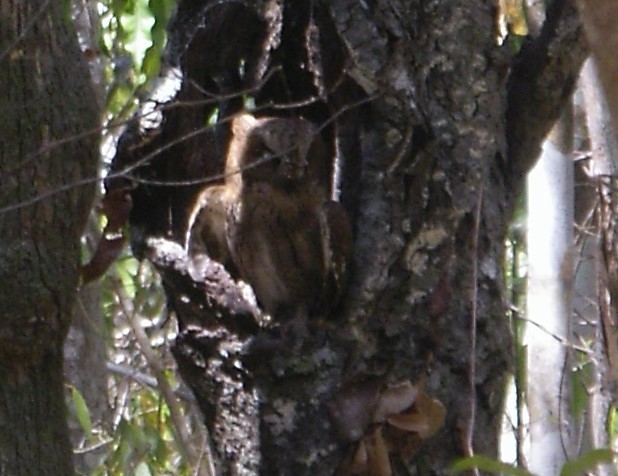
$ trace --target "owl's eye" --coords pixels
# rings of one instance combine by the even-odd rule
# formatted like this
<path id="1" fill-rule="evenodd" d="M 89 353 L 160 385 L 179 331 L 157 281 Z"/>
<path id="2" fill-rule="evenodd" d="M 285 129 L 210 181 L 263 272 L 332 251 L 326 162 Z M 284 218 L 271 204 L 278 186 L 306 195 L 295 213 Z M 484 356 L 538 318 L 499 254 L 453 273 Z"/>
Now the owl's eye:
<path id="1" fill-rule="evenodd" d="M 276 171 L 279 165 L 280 159 L 261 141 L 255 141 L 252 145 L 250 152 L 245 157 L 242 171 L 244 180 L 248 183 L 255 181 L 264 181 L 276 174 Z"/>
<path id="2" fill-rule="evenodd" d="M 280 160 L 280 156 L 274 152 L 264 143 L 260 143 L 257 147 L 255 151 L 255 161 L 260 164 L 266 164 L 277 165 Z"/>

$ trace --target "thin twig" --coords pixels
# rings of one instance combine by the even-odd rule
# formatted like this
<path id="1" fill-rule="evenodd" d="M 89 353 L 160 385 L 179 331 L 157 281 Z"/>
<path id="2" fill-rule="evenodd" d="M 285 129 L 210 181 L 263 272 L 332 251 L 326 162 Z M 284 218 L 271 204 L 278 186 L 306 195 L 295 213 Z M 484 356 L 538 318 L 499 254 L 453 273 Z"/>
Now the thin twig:
<path id="1" fill-rule="evenodd" d="M 152 376 L 139 371 L 127 365 L 116 364 L 112 362 L 107 362 L 106 367 L 108 371 L 128 378 L 136 382 L 141 385 L 155 389 L 159 388 L 158 380 Z M 180 388 L 173 390 L 174 394 L 186 401 L 191 403 L 195 403 L 195 397 L 191 393 Z"/>
<path id="2" fill-rule="evenodd" d="M 218 174 L 213 176 L 191 180 L 169 181 L 162 181 L 146 179 L 132 176 L 132 172 L 166 150 L 186 140 L 190 139 L 203 133 L 211 126 L 207 126 L 190 132 L 169 142 L 146 155 L 134 163 L 129 165 L 123 169 L 107 175 L 106 179 L 117 178 L 129 178 L 135 182 L 148 185 L 169 186 L 187 186 L 199 184 L 206 184 L 221 180 L 230 174 Z M 10 212 L 33 205 L 53 196 L 66 192 L 80 186 L 90 185 L 101 180 L 99 177 L 89 177 L 56 188 L 45 193 L 40 194 L 30 199 L 26 200 L 0 208 L 0 214 Z M 355 102 L 343 107 L 334 114 L 328 119 L 319 125 L 316 131 L 318 133 L 342 114 L 347 111 L 376 99 L 377 96 L 371 96 Z M 277 156 L 269 156 L 267 160 L 272 160 Z M 220 122 L 221 123 L 231 119 L 231 117 Z M 257 166 L 256 162 L 250 166 Z"/>
<path id="3" fill-rule="evenodd" d="M 592 355 L 592 351 L 591 349 L 574 344 L 567 339 L 556 334 L 550 331 L 542 325 L 537 322 L 527 318 L 521 317 L 516 318 L 531 324 L 535 326 L 566 347 L 583 353 L 587 355 Z M 514 306 L 510 308 L 513 310 Z"/>
<path id="4" fill-rule="evenodd" d="M 474 456 L 474 445 L 473 447 L 476 413 L 476 359 L 477 337 L 478 301 L 478 271 L 479 249 L 479 234 L 483 197 L 483 185 L 481 182 L 478 198 L 476 209 L 475 208 L 472 242 L 472 279 L 470 329 L 469 328 L 470 348 L 468 367 L 469 413 L 464 432 L 464 451 L 466 455 L 470 457 Z M 475 467 L 471 472 L 476 476 L 480 476 L 479 470 Z"/>
<path id="5" fill-rule="evenodd" d="M 189 424 L 172 389 L 166 376 L 163 367 L 159 358 L 155 353 L 151 346 L 150 341 L 140 322 L 140 316 L 134 309 L 130 312 L 130 306 L 125 306 L 126 297 L 121 286 L 116 282 L 116 291 L 119 296 L 124 296 L 120 300 L 123 309 L 123 313 L 132 329 L 136 340 L 144 357 L 155 377 L 158 383 L 159 390 L 169 409 L 177 444 L 181 454 L 195 467 L 200 460 L 200 455 L 196 451 L 191 441 L 191 437 L 188 431 Z M 199 476 L 213 476 L 208 469 L 207 464 L 199 469 Z"/>
<path id="6" fill-rule="evenodd" d="M 48 142 L 46 145 L 29 154 L 20 162 L 3 171 L 4 176 L 9 176 L 44 154 L 48 153 L 61 146 L 87 137 L 91 135 L 99 135 L 104 132 L 108 132 L 125 126 L 134 121 L 139 121 L 153 114 L 156 111 L 150 110 L 138 110 L 134 115 L 127 118 L 112 118 L 108 123 L 65 138 Z M 220 102 L 246 96 L 256 93 L 270 77 L 270 72 L 260 83 L 250 88 L 241 89 L 233 93 L 219 94 L 204 92 L 209 98 L 196 100 L 185 100 L 181 101 L 171 100 L 167 103 L 158 103 L 156 112 L 169 111 L 173 109 L 180 108 L 202 107 L 210 105 L 216 105 Z M 142 101 L 141 105 L 159 102 L 148 98 Z M 290 103 L 284 104 L 280 108 L 294 108 L 296 103 Z"/>

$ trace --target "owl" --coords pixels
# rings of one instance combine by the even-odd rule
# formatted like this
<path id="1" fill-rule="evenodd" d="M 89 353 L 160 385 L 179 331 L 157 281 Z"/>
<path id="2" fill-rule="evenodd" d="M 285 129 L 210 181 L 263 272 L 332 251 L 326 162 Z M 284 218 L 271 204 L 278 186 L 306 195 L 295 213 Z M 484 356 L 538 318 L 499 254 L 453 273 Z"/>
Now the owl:
<path id="1" fill-rule="evenodd" d="M 349 264 L 352 242 L 349 220 L 341 204 L 330 199 L 329 157 L 314 124 L 299 118 L 256 118 L 244 112 L 234 117 L 231 124 L 231 137 L 226 158 L 225 179 L 222 185 L 206 188 L 201 197 L 202 205 L 193 232 L 212 258 L 229 264 L 239 277 L 251 285 L 263 310 L 274 317 L 296 317 L 328 312 L 341 296 Z"/>
<path id="2" fill-rule="evenodd" d="M 189 255 L 196 255 L 204 252 L 212 259 L 222 264 L 235 275 L 227 240 L 227 219 L 230 206 L 225 200 L 229 199 L 226 186 L 222 185 L 208 186 L 200 195 L 189 220 L 191 231 L 188 237 Z"/>

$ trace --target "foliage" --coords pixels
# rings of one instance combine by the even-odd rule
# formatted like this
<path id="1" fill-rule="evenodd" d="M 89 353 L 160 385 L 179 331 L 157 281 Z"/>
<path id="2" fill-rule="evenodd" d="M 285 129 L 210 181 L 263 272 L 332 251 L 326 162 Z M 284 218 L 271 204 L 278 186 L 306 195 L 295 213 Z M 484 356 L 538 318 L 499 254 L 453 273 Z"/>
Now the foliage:
<path id="1" fill-rule="evenodd" d="M 452 472 L 456 474 L 476 468 L 491 474 L 502 474 L 506 476 L 533 476 L 531 473 L 511 465 L 501 462 L 479 455 L 475 455 L 475 456 L 464 458 L 456 462 L 451 468 Z"/>
<path id="2" fill-rule="evenodd" d="M 514 372 L 514 398 L 508 413 L 505 431 L 512 445 L 518 448 L 506 448 L 507 459 L 517 459 L 520 467 L 507 465 L 506 470 L 499 461 L 482 459 L 476 460 L 462 460 L 460 468 L 478 465 L 479 469 L 505 474 L 519 474 L 511 471 L 525 467 L 526 457 L 524 446 L 529 430 L 529 417 L 527 413 L 527 349 L 524 337 L 525 327 L 532 325 L 525 317 L 526 309 L 527 254 L 526 249 L 526 207 L 522 201 L 516 209 L 512 225 L 507 238 L 504 270 L 506 295 L 509 299 L 511 321 L 514 338 L 515 367 Z M 564 400 L 565 413 L 570 412 L 565 418 L 582 431 L 603 431 L 599 422 L 592 421 L 593 415 L 590 410 L 592 399 L 600 394 L 598 378 L 599 354 L 594 352 L 601 347 L 594 337 L 581 331 L 581 327 L 574 332 L 570 340 L 550 333 L 541 327 L 550 339 L 557 339 L 568 348 L 569 360 L 561 370 L 565 384 L 565 392 L 556 397 Z M 613 453 L 608 449 L 586 451 L 586 444 L 578 440 L 571 454 L 572 458 L 580 453 L 575 459 L 565 464 L 561 471 L 562 475 L 582 474 L 600 464 L 611 464 L 614 459 Z M 573 247 L 579 251 L 579 260 L 575 267 L 577 269 L 590 258 L 590 251 L 584 252 L 583 244 L 586 238 L 597 236 L 591 222 L 586 222 L 585 226 L 576 227 L 577 232 Z M 608 410 L 606 438 L 598 435 L 600 441 L 605 441 L 611 446 L 616 439 L 615 409 Z M 576 310 L 570 318 L 574 325 L 592 325 Z M 599 305 L 590 299 L 586 304 L 591 307 Z M 579 292 L 576 287 L 573 292 Z"/>
<path id="3" fill-rule="evenodd" d="M 534 476 L 533 474 L 515 466 L 488 458 L 480 455 L 460 459 L 452 466 L 451 471 L 456 474 L 476 468 L 479 470 L 493 474 L 500 474 L 506 476 Z M 578 476 L 585 473 L 586 471 L 595 469 L 600 464 L 612 463 L 616 453 L 608 449 L 594 449 L 583 454 L 575 460 L 567 462 L 562 468 L 560 472 L 560 476 Z"/>
<path id="4" fill-rule="evenodd" d="M 109 475 L 192 474 L 194 469 L 184 456 L 183 443 L 179 441 L 170 410 L 170 403 L 162 398 L 150 367 L 135 339 L 132 323 L 137 322 L 147 329 L 151 345 L 159 354 L 164 369 L 173 369 L 173 362 L 165 347 L 174 331 L 166 315 L 164 297 L 154 271 L 127 256 L 116 263 L 104 279 L 104 303 L 111 362 L 132 369 L 133 375 L 115 375 L 110 378 L 110 394 L 115 417 L 110 430 L 92 420 L 85 399 L 75 387 L 70 388 L 73 411 L 85 434 L 84 452 L 90 446 L 107 445 L 109 452 L 93 475 Z M 106 116 L 114 120 L 124 121 L 134 109 L 140 94 L 160 72 L 162 56 L 166 41 L 166 26 L 175 5 L 175 0 L 99 0 L 99 8 L 101 25 L 99 43 L 100 52 L 107 61 L 106 76 L 107 85 Z M 516 380 L 520 398 L 525 398 L 525 346 L 521 338 L 524 324 L 521 315 L 525 300 L 525 241 L 523 227 L 525 207 L 518 207 L 515 222 L 507 244 L 507 261 L 505 265 L 506 288 L 509 292 L 513 311 L 511 317 L 516 344 Z M 498 20 L 506 22 L 509 39 L 516 42 L 528 32 L 522 0 L 500 0 Z M 452 469 L 455 473 L 476 467 L 489 473 L 519 476 L 532 476 L 529 471 L 478 455 L 457 462 Z M 588 403 L 587 388 L 589 367 L 583 355 L 578 355 L 577 378 L 573 379 L 573 410 L 576 415 L 582 414 Z M 609 449 L 589 451 L 563 467 L 561 475 L 571 476 L 613 459 L 614 455 Z M 190 422 L 196 448 L 201 448 L 205 439 L 200 423 L 195 416 Z M 612 409 L 608 417 L 608 433 L 613 441 L 618 431 L 616 410 Z M 191 402 L 185 401 L 180 404 L 185 415 L 199 415 L 199 411 L 190 411 Z M 181 383 L 171 382 L 181 392 Z"/>
<path id="5" fill-rule="evenodd" d="M 509 34 L 525 37 L 528 33 L 528 28 L 525 10 L 525 3 L 521 0 L 500 0 L 498 4 L 500 20 L 504 22 L 507 25 Z"/>
<path id="6" fill-rule="evenodd" d="M 75 386 L 70 386 L 71 392 L 73 407 L 75 415 L 83 430 L 85 434 L 88 439 L 92 438 L 93 432 L 91 416 L 85 400 L 81 393 Z"/>
<path id="7" fill-rule="evenodd" d="M 522 0 L 499 0 L 496 14 L 497 34 L 497 39 L 499 43 L 506 41 L 513 51 L 518 51 L 522 44 L 522 40 L 528 33 L 528 22 L 526 12 L 526 3 Z"/>
<path id="8" fill-rule="evenodd" d="M 584 473 L 589 470 L 593 470 L 600 464 L 612 463 L 615 455 L 614 452 L 608 449 L 596 449 L 585 453 L 575 460 L 566 463 L 561 470 L 560 476 L 577 476 Z"/>
<path id="9" fill-rule="evenodd" d="M 115 429 L 111 451 L 108 457 L 100 467 L 94 471 L 95 475 L 113 475 L 138 474 L 138 469 L 144 474 L 181 474 L 189 472 L 187 467 L 179 462 L 178 454 L 174 447 L 172 434 L 170 430 L 169 409 L 161 399 L 157 392 L 142 388 L 133 390 L 126 410 L 128 414 L 120 419 Z"/>
<path id="10" fill-rule="evenodd" d="M 205 432 L 190 394 L 174 377 L 174 364 L 166 344 L 175 337 L 173 319 L 168 319 L 164 296 L 157 274 L 146 264 L 137 262 L 126 252 L 113 264 L 102 279 L 102 304 L 105 320 L 104 335 L 108 343 L 109 399 L 113 418 L 111 422 L 93 421 L 86 401 L 77 388 L 69 386 L 70 410 L 84 432 L 83 441 L 75 451 L 83 454 L 104 446 L 107 450 L 92 475 L 184 475 L 195 474 L 195 469 L 187 455 L 192 446 L 191 454 L 200 454 L 205 440 Z M 166 26 L 175 5 L 175 0 L 100 0 L 98 4 L 100 17 L 98 46 L 103 64 L 107 91 L 105 114 L 110 121 L 120 124 L 130 116 L 142 91 L 160 73 L 161 59 L 166 42 Z M 191 439 L 182 441 L 170 406 L 176 407 L 176 414 L 184 417 L 183 423 Z M 159 387 L 163 384 L 169 386 L 175 395 L 163 397 Z M 116 135 L 119 130 L 110 128 L 103 135 Z M 138 328 L 147 341 L 137 339 Z"/>
<path id="11" fill-rule="evenodd" d="M 180 442 L 169 405 L 178 406 L 187 419 L 189 433 L 193 436 L 189 444 L 199 449 L 205 440 L 205 434 L 189 393 L 179 382 L 174 380 L 173 360 L 165 344 L 174 337 L 173 321 L 167 318 L 164 296 L 156 273 L 147 265 L 126 256 L 114 264 L 103 279 L 103 306 L 109 343 L 109 358 L 115 372 L 110 376 L 109 387 L 111 408 L 114 415 L 110 430 L 101 422 L 92 422 L 89 410 L 81 393 L 71 386 L 71 409 L 84 432 L 84 443 L 77 451 L 86 452 L 104 445 L 109 449 L 92 475 L 156 474 L 193 475 L 195 470 L 185 455 L 187 442 Z M 161 382 L 154 378 L 152 364 L 143 356 L 146 349 L 157 355 L 157 365 L 164 369 L 164 378 L 180 398 L 169 401 L 163 398 L 159 388 Z M 147 349 L 135 338 L 135 325 L 145 330 L 149 340 Z"/>
<path id="12" fill-rule="evenodd" d="M 175 0 L 103 0 L 99 2 L 101 14 L 100 19 L 102 28 L 99 43 L 100 48 L 104 55 L 110 59 L 110 66 L 107 71 L 107 80 L 110 85 L 107 97 L 106 110 L 110 115 L 124 117 L 131 112 L 136 103 L 137 92 L 159 74 L 162 54 L 166 43 L 166 26 L 175 5 Z"/>

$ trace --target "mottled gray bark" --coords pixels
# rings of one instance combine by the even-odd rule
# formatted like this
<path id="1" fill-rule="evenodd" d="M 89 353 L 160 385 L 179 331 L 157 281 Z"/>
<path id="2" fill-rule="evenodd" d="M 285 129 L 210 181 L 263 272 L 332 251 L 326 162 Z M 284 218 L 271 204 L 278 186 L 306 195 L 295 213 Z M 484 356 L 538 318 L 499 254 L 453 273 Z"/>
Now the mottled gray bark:
<path id="1" fill-rule="evenodd" d="M 0 104 L 0 286 L 0 459 L 0 474 L 27 475 L 71 474 L 73 464 L 67 429 L 63 391 L 62 346 L 71 318 L 78 282 L 78 268 L 80 256 L 80 237 L 93 199 L 94 181 L 85 186 L 80 180 L 96 177 L 97 161 L 98 115 L 87 69 L 82 61 L 74 30 L 60 2 L 19 1 L 1 0 L 0 5 L 0 82 L 3 88 Z"/>
<path id="2" fill-rule="evenodd" d="M 570 92 L 585 51 L 572 2 L 557 2 L 539 39 L 524 49 L 516 60 L 494 40 L 495 11 L 493 2 L 454 0 L 444 2 L 339 0 L 328 2 L 259 2 L 253 7 L 184 1 L 172 26 L 169 62 L 182 68 L 185 82 L 176 99 L 180 108 L 168 110 L 162 133 L 141 137 L 135 128 L 125 135 L 115 170 L 158 151 L 154 160 L 136 174 L 157 180 L 205 178 L 220 173 L 225 146 L 225 125 L 190 137 L 166 151 L 157 148 L 196 129 L 216 106 L 207 104 L 182 110 L 182 101 L 205 99 L 204 90 L 219 93 L 222 116 L 242 109 L 240 98 L 228 100 L 223 95 L 244 90 L 254 97 L 260 114 L 300 115 L 323 126 L 321 136 L 332 144 L 343 165 L 341 199 L 353 222 L 355 240 L 352 279 L 342 306 L 334 316 L 308 322 L 310 333 L 300 345 L 285 347 L 272 330 L 259 330 L 248 304 L 239 307 L 236 288 L 210 263 L 195 263 L 163 242 L 148 241 L 148 236 L 166 236 L 182 243 L 192 189 L 143 184 L 133 191 L 133 246 L 138 255 L 152 259 L 162 272 L 171 307 L 176 311 L 181 331 L 174 351 L 182 374 L 195 392 L 212 433 L 221 474 L 263 474 L 304 475 L 349 474 L 352 455 L 363 445 L 377 447 L 378 430 L 391 439 L 388 459 L 395 474 L 443 475 L 454 459 L 473 452 L 495 457 L 506 374 L 511 364 L 511 340 L 502 297 L 503 240 L 525 174 Z M 387 423 L 372 421 L 373 402 L 395 385 L 408 382 L 424 387 L 424 391 L 441 402 L 447 410 L 444 424 L 434 437 L 394 440 Z M 204 11 L 204 28 L 191 35 Z M 556 94 L 527 93 L 559 88 Z"/>

